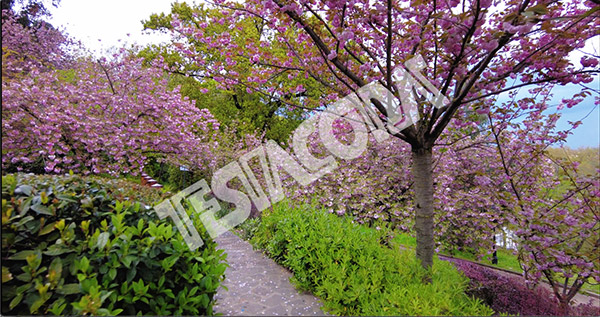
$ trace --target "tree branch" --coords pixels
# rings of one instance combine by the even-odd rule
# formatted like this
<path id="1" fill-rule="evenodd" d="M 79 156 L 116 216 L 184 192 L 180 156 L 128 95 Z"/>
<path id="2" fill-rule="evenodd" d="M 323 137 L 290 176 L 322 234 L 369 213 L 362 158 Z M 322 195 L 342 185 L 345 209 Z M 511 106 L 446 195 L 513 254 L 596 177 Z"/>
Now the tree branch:
<path id="1" fill-rule="evenodd" d="M 108 80 L 110 88 L 111 88 L 112 93 L 116 95 L 116 92 L 114 88 L 113 83 L 109 75 L 107 70 L 101 62 L 100 60 L 97 60 L 98 63 L 104 72 Z"/>

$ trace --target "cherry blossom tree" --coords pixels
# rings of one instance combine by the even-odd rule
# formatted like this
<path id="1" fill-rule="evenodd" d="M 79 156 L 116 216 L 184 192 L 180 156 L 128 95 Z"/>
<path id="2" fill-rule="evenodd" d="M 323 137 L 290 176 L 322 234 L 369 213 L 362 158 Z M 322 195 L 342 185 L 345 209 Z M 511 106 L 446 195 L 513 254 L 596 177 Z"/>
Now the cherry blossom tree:
<path id="1" fill-rule="evenodd" d="M 457 249 L 470 251 L 480 255 L 491 253 L 497 237 L 506 228 L 515 234 L 516 252 L 529 285 L 536 285 L 544 278 L 548 281 L 565 314 L 569 314 L 569 303 L 585 283 L 595 285 L 600 277 L 598 257 L 600 253 L 600 220 L 599 177 L 588 175 L 576 169 L 576 164 L 550 155 L 550 147 L 562 143 L 573 128 L 562 132 L 555 127 L 561 113 L 551 113 L 548 102 L 537 102 L 534 97 L 515 108 L 499 108 L 487 114 L 485 124 L 473 124 L 468 134 L 466 129 L 444 132 L 433 152 L 436 220 L 435 232 L 437 249 L 448 254 Z M 288 178 L 288 196 L 304 202 L 310 202 L 316 198 L 319 203 L 337 214 L 353 216 L 356 221 L 363 223 L 376 223 L 381 220 L 392 222 L 394 228 L 410 232 L 413 223 L 410 218 L 414 196 L 412 189 L 413 177 L 408 170 L 410 148 L 399 139 L 391 139 L 386 142 L 374 144 L 369 151 L 351 161 L 340 162 L 341 166 L 309 187 L 298 186 Z M 310 144 L 314 153 L 324 154 L 319 138 L 312 138 Z M 349 139 L 353 136 L 348 127 L 338 126 L 341 141 Z M 540 90 L 541 100 L 549 101 L 551 87 Z M 398 166 L 394 170 L 385 168 L 388 163 Z M 576 98 L 588 95 L 586 91 Z"/>
<path id="2" fill-rule="evenodd" d="M 527 280 L 532 283 L 537 283 L 543 275 L 550 284 L 554 294 L 565 314 L 569 314 L 569 303 L 585 283 L 597 284 L 600 279 L 600 267 L 598 254 L 600 253 L 600 179 L 598 174 L 591 176 L 577 170 L 577 164 L 548 155 L 548 147 L 555 144 L 564 138 L 568 131 L 554 131 L 559 114 L 544 115 L 547 105 L 538 103 L 531 99 L 521 101 L 520 111 L 514 109 L 495 115 L 490 114 L 490 133 L 495 142 L 496 158 L 496 177 L 487 188 L 504 188 L 493 195 L 494 199 L 505 211 L 505 223 L 514 230 L 518 240 L 519 260 Z M 517 124 L 508 119 L 526 108 L 526 118 Z M 585 91 L 577 95 L 575 99 L 583 98 L 589 92 Z M 539 94 L 548 96 L 550 89 L 542 89 Z M 573 100 L 563 100 L 567 107 L 573 104 Z"/>
<path id="3" fill-rule="evenodd" d="M 178 89 L 167 90 L 167 80 L 163 71 L 164 66 L 158 61 L 150 67 L 143 67 L 141 60 L 122 50 L 109 60 L 105 58 L 97 60 L 87 57 L 69 57 L 65 37 L 57 31 L 43 26 L 35 30 L 21 26 L 6 10 L 3 24 L 2 51 L 2 162 L 3 168 L 10 169 L 61 173 L 69 171 L 88 173 L 138 173 L 150 155 L 159 155 L 163 159 L 196 168 L 214 167 L 215 161 L 211 149 L 216 146 L 212 136 L 220 126 L 207 109 L 199 110 L 192 102 L 181 96 Z"/>
<path id="4" fill-rule="evenodd" d="M 462 1 L 389 1 L 383 2 L 361 1 L 295 1 L 275 0 L 238 2 L 219 0 L 211 3 L 221 13 L 202 19 L 188 20 L 175 18 L 172 23 L 175 33 L 183 35 L 177 49 L 189 58 L 196 61 L 203 72 L 210 74 L 224 86 L 239 85 L 270 98 L 276 98 L 306 89 L 300 85 L 287 85 L 279 79 L 283 76 L 311 78 L 320 84 L 327 98 L 284 100 L 291 106 L 313 108 L 326 105 L 374 81 L 391 91 L 399 104 L 403 102 L 401 89 L 394 83 L 394 70 L 403 66 L 411 58 L 418 55 L 423 58 L 423 73 L 413 75 L 423 82 L 430 82 L 428 92 L 413 91 L 413 98 L 418 101 L 419 120 L 412 126 L 392 134 L 411 146 L 415 199 L 415 227 L 417 235 L 417 256 L 425 267 L 431 267 L 434 250 L 434 214 L 433 153 L 437 143 L 448 128 L 461 130 L 470 127 L 482 115 L 503 107 L 521 107 L 521 100 L 501 106 L 492 97 L 519 89 L 535 89 L 547 84 L 589 83 L 592 73 L 598 73 L 596 57 L 586 57 L 579 66 L 568 59 L 570 52 L 583 47 L 586 41 L 596 35 L 599 21 L 595 16 L 599 8 L 589 1 L 572 1 L 566 2 L 521 0 L 501 1 L 484 0 Z M 223 53 L 224 60 L 202 60 L 203 53 L 188 41 L 189 37 Z M 246 39 L 242 46 L 231 38 L 248 23 L 255 25 L 260 35 Z M 370 99 L 380 116 L 391 123 L 393 116 L 380 101 Z M 254 65 L 249 74 L 237 73 L 235 58 L 241 58 Z M 447 102 L 436 104 L 431 97 L 434 90 L 447 97 Z M 215 33 L 212 25 L 228 25 L 228 30 Z M 579 99 L 566 96 L 567 103 L 576 104 Z"/>

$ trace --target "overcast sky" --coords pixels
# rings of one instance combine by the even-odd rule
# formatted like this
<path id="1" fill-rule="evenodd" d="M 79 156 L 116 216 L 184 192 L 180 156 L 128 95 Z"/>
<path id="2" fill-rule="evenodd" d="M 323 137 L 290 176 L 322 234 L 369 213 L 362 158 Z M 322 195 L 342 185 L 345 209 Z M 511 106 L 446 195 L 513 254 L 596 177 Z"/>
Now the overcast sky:
<path id="1" fill-rule="evenodd" d="M 142 20 L 149 18 L 152 13 L 170 12 L 172 0 L 104 0 L 100 1 L 80 0 L 61 0 L 58 8 L 50 7 L 52 17 L 49 21 L 56 27 L 63 27 L 69 35 L 82 41 L 87 48 L 99 53 L 113 46 L 121 47 L 124 43 L 128 45 L 135 42 L 141 45 L 152 43 L 158 43 L 168 40 L 168 35 L 150 35 L 142 33 Z"/>
<path id="2" fill-rule="evenodd" d="M 101 1 L 79 0 L 61 0 L 58 8 L 50 7 L 52 17 L 50 21 L 55 27 L 62 28 L 70 35 L 82 41 L 87 48 L 100 54 L 104 50 L 115 47 L 137 43 L 141 45 L 164 42 L 168 40 L 168 35 L 162 35 L 156 34 L 150 35 L 142 33 L 142 26 L 141 21 L 148 18 L 152 13 L 169 12 L 173 0 L 105 0 Z M 580 120 L 587 115 L 582 124 L 568 139 L 567 145 L 571 147 L 592 146 L 597 147 L 600 143 L 600 112 L 597 106 L 594 106 L 593 97 L 589 97 L 586 101 L 574 108 L 566 111 L 559 122 L 559 128 L 563 129 L 567 127 L 566 122 Z M 579 91 L 579 87 L 567 86 L 555 88 L 556 104 L 562 98 Z M 600 49 L 600 35 L 587 44 L 585 50 L 594 52 L 597 56 Z M 582 54 L 576 52 L 573 57 L 573 62 L 577 65 Z M 600 90 L 600 81 L 597 75 L 595 81 L 591 85 Z"/>

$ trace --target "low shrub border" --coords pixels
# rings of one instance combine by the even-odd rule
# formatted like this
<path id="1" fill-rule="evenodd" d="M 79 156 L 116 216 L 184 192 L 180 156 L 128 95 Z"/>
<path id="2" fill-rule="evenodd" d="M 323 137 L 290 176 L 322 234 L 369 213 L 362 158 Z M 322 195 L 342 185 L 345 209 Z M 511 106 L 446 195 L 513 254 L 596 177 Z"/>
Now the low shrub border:
<path id="1" fill-rule="evenodd" d="M 565 312 L 561 311 L 559 304 L 554 298 L 554 296 L 548 289 L 541 287 L 537 287 L 533 290 L 528 288 L 522 279 L 517 277 L 507 277 L 487 268 L 465 261 L 457 259 L 447 259 L 452 263 L 470 279 L 470 281 L 467 293 L 480 299 L 492 308 L 495 312 L 500 314 L 523 315 L 559 315 L 600 316 L 600 308 L 591 304 L 580 304 L 571 308 L 570 312 Z"/>
<path id="2" fill-rule="evenodd" d="M 130 315 L 212 315 L 213 297 L 223 278 L 226 266 L 224 250 L 216 250 L 216 245 L 205 232 L 201 233 L 206 244 L 192 253 L 170 222 L 158 220 L 154 212 L 133 201 L 121 201 L 114 199 L 115 194 L 123 197 L 121 191 L 102 184 L 92 178 L 84 178 L 77 176 L 36 176 L 20 174 L 2 176 L 2 314 L 109 315 L 125 314 Z M 162 195 L 150 194 L 148 204 Z"/>
<path id="3" fill-rule="evenodd" d="M 315 210 L 311 206 L 291 207 L 286 202 L 275 205 L 272 210 L 264 212 L 261 222 L 251 241 L 258 248 L 264 249 L 274 260 L 290 269 L 294 273 L 292 281 L 300 288 L 311 292 L 324 300 L 324 308 L 332 313 L 340 315 L 489 315 L 494 312 L 479 300 L 471 298 L 465 294 L 468 280 L 449 263 L 436 259 L 432 271 L 432 283 L 422 283 L 427 274 L 420 266 L 412 253 L 400 250 L 393 240 L 389 238 L 389 231 L 384 227 L 378 230 L 354 223 L 348 218 L 342 218 L 322 210 Z"/>

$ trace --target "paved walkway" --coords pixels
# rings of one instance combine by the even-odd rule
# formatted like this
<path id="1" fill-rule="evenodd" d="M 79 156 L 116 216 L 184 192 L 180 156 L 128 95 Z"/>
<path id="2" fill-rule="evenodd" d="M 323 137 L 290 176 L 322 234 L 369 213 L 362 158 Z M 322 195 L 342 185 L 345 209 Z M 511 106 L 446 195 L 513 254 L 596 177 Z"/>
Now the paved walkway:
<path id="1" fill-rule="evenodd" d="M 321 309 L 321 304 L 317 298 L 310 294 L 300 294 L 289 281 L 292 273 L 280 266 L 260 252 L 253 249 L 251 245 L 231 232 L 227 232 L 218 237 L 216 241 L 221 249 L 226 249 L 227 259 L 230 266 L 225 273 L 226 278 L 223 285 L 227 287 L 228 291 L 221 287 L 217 291 L 214 312 L 228 316 L 261 315 L 325 315 Z"/>
<path id="2" fill-rule="evenodd" d="M 227 232 L 218 237 L 216 241 L 221 249 L 226 249 L 227 259 L 230 266 L 225 273 L 226 278 L 223 283 L 228 289 L 219 288 L 215 297 L 217 301 L 213 312 L 229 316 L 248 316 L 267 315 L 274 316 L 313 315 L 322 316 L 326 314 L 319 308 L 322 306 L 318 299 L 311 294 L 301 293 L 288 281 L 293 274 L 258 251 L 254 250 L 251 245 L 231 232 Z M 576 303 L 588 303 L 591 299 L 594 305 L 599 305 L 598 298 L 577 294 L 574 299 Z M 506 272 L 494 269 L 501 274 L 510 275 Z"/>

